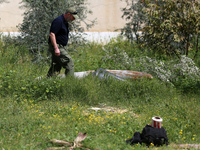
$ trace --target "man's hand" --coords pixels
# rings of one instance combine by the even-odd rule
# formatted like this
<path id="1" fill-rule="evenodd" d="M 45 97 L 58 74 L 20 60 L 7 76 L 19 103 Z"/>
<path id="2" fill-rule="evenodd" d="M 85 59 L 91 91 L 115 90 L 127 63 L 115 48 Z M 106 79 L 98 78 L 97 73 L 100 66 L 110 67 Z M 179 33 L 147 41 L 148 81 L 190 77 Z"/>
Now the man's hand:
<path id="1" fill-rule="evenodd" d="M 60 50 L 57 48 L 59 47 L 55 48 L 55 54 L 56 56 L 60 56 Z"/>

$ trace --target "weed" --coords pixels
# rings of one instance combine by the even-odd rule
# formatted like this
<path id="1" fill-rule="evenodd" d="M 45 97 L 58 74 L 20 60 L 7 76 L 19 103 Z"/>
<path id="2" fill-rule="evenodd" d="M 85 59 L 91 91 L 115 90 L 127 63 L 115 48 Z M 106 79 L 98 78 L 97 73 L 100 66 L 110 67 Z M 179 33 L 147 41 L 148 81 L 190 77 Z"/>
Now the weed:
<path id="1" fill-rule="evenodd" d="M 61 79 L 59 78 L 45 78 L 49 66 L 46 61 L 39 63 L 32 63 L 32 57 L 28 53 L 24 54 L 20 51 L 21 47 L 10 45 L 6 47 L 1 41 L 0 46 L 0 115 L 0 149 L 44 149 L 56 146 L 49 142 L 50 139 L 58 139 L 72 142 L 76 137 L 79 132 L 87 133 L 87 138 L 81 143 L 89 149 L 146 149 L 145 145 L 126 145 L 125 141 L 133 136 L 134 132 L 141 132 L 144 126 L 151 123 L 152 116 L 159 116 L 163 118 L 163 126 L 167 131 L 170 143 L 197 143 L 200 141 L 199 126 L 200 102 L 198 91 L 199 83 L 199 79 L 194 77 L 191 73 L 191 69 L 195 68 L 195 64 L 189 60 L 190 63 L 180 62 L 176 60 L 158 60 L 150 56 L 147 57 L 145 50 L 141 51 L 135 45 L 131 45 L 126 41 L 119 41 L 117 39 L 106 45 L 91 43 L 78 48 L 78 52 L 72 54 L 75 61 L 75 71 L 95 70 L 100 68 L 117 69 L 129 69 L 137 71 L 143 71 L 153 74 L 154 78 L 150 80 L 146 79 L 120 81 L 113 79 L 100 79 L 91 75 L 81 79 L 70 77 Z M 173 78 L 178 80 L 171 80 L 173 76 L 168 74 L 173 72 L 177 76 Z M 183 65 L 191 64 L 186 68 L 190 70 L 185 72 Z M 157 149 L 174 149 L 170 145 L 168 148 L 162 147 Z M 115 108 L 119 110 L 127 110 L 122 112 L 107 108 Z M 103 108 L 99 110 L 92 110 L 91 107 Z M 41 75 L 42 80 L 35 80 Z M 160 72 L 166 78 L 161 78 Z M 167 79 L 173 84 L 168 84 Z M 154 149 L 153 144 L 149 149 Z M 189 58 L 183 58 L 185 61 Z M 195 93 L 190 89 L 194 89 Z M 26 49 L 21 50 L 26 52 Z M 171 66 L 175 66 L 170 69 Z M 151 63 L 146 62 L 151 61 Z"/>

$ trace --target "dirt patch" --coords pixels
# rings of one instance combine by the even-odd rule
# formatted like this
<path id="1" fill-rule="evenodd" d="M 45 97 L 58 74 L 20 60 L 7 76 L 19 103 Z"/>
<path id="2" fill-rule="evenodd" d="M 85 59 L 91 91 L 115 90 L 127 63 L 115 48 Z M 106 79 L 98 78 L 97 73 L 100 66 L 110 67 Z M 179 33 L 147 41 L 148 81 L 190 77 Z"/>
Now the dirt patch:
<path id="1" fill-rule="evenodd" d="M 122 114 L 127 113 L 129 113 L 136 117 L 138 117 L 138 115 L 134 113 L 129 111 L 126 109 L 121 109 L 114 107 L 106 106 L 101 108 L 97 107 L 93 107 L 89 108 L 89 109 L 97 111 L 99 110 L 103 110 L 109 112 Z"/>
<path id="2" fill-rule="evenodd" d="M 196 149 L 200 149 L 200 144 L 172 144 L 171 146 L 174 148 L 187 149 L 192 149 L 190 148 L 194 149 L 192 148 Z"/>

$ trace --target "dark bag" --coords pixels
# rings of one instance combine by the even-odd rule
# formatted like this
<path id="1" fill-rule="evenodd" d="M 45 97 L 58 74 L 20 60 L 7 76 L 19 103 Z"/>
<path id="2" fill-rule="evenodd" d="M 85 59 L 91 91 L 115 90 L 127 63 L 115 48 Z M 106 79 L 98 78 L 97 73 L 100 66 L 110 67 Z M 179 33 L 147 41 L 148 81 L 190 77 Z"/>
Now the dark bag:
<path id="1" fill-rule="evenodd" d="M 135 132 L 133 137 L 130 139 L 126 140 L 126 143 L 132 145 L 137 144 L 139 144 L 137 143 L 142 144 L 141 137 L 140 138 L 141 134 L 139 132 Z"/>
<path id="2" fill-rule="evenodd" d="M 152 143 L 156 146 L 161 146 L 165 144 L 168 145 L 168 141 L 167 134 L 166 130 L 162 127 L 160 128 L 156 128 L 149 125 L 146 125 L 143 129 L 142 133 L 141 134 L 141 138 L 142 142 L 147 144 L 148 146 Z"/>

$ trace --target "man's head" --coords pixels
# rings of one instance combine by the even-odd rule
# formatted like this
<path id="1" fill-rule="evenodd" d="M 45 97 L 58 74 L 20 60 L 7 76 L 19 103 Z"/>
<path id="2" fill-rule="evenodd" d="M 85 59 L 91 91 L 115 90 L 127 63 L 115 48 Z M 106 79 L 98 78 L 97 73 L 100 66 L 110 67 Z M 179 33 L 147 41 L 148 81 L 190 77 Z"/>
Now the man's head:
<path id="1" fill-rule="evenodd" d="M 68 22 L 72 22 L 73 20 L 78 19 L 77 13 L 76 9 L 74 9 L 73 7 L 71 8 L 66 9 L 64 16 L 66 21 Z"/>

